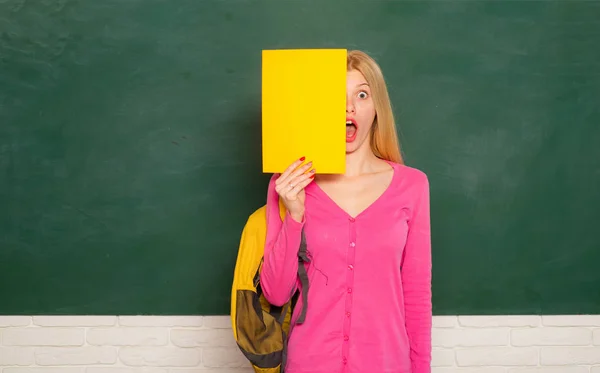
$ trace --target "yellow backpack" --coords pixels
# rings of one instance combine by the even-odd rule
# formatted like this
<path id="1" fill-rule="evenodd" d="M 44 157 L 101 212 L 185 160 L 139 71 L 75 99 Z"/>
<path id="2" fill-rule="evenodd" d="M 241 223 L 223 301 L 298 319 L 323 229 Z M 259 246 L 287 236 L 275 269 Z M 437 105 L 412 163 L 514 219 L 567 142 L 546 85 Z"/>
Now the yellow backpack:
<path id="1" fill-rule="evenodd" d="M 299 295 L 298 290 L 287 303 L 280 307 L 269 304 L 262 293 L 260 285 L 260 271 L 262 266 L 267 227 L 267 204 L 253 212 L 248 219 L 242 232 L 234 274 L 231 297 L 231 318 L 234 337 L 239 348 L 249 361 L 256 373 L 284 373 L 287 348 L 287 341 L 292 313 Z M 299 266 L 298 275 L 302 286 L 303 308 L 300 315 L 295 323 L 302 323 L 305 317 L 307 301 L 308 280 L 305 268 L 302 262 L 309 262 L 306 252 L 306 242 L 302 231 L 302 238 L 298 253 Z M 285 208 L 280 201 L 279 206 L 280 223 L 285 216 Z"/>

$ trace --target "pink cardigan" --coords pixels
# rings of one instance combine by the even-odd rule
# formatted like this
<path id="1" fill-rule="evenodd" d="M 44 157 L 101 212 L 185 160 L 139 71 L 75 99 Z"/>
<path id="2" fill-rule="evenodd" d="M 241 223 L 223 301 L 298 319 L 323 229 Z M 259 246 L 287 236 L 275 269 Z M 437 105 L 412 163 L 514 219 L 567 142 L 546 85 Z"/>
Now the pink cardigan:
<path id="1" fill-rule="evenodd" d="M 304 229 L 310 263 L 306 264 L 309 280 L 306 320 L 301 324 L 293 325 L 303 304 L 300 296 L 292 320 L 286 368 L 287 373 L 430 373 L 432 312 L 431 303 L 431 252 L 428 178 L 425 174 L 414 168 L 390 162 L 395 172 L 391 184 L 377 200 L 357 216 L 353 218 L 343 210 L 314 182 L 306 188 L 305 217 L 302 222 L 295 222 L 288 213 L 282 223 L 278 211 L 278 197 L 274 190 L 275 174 L 269 185 L 267 220 L 267 238 L 261 275 L 261 284 L 265 297 L 273 304 L 280 305 L 289 300 L 291 295 L 300 285 L 297 277 L 298 259 L 297 255 L 302 229 Z"/>

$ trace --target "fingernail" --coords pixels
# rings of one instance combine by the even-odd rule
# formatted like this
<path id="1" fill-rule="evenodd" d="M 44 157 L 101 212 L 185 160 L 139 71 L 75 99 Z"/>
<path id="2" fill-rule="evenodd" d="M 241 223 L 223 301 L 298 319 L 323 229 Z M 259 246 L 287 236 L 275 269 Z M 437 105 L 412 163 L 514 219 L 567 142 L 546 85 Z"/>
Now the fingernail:
<path id="1" fill-rule="evenodd" d="M 316 174 L 313 174 L 309 177 L 312 179 L 314 179 L 315 175 Z"/>
<path id="2" fill-rule="evenodd" d="M 303 157 L 300 158 L 300 161 L 304 161 L 305 159 L 304 155 Z"/>

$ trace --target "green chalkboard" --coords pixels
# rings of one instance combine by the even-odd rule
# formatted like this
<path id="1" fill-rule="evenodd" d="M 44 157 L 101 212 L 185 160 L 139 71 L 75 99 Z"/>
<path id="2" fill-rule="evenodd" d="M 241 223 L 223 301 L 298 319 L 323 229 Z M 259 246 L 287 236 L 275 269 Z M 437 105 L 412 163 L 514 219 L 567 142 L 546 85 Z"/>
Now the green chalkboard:
<path id="1" fill-rule="evenodd" d="M 379 60 L 388 81 L 407 163 L 428 173 L 431 184 L 435 314 L 600 313 L 600 109 L 600 1 L 470 1 L 275 0 L 269 1 L 185 0 L 78 0 L 0 0 L 0 314 L 227 314 L 231 280 L 241 230 L 248 215 L 263 203 L 268 175 L 261 174 L 260 95 L 261 50 L 275 48 L 344 48 L 365 50 Z"/>

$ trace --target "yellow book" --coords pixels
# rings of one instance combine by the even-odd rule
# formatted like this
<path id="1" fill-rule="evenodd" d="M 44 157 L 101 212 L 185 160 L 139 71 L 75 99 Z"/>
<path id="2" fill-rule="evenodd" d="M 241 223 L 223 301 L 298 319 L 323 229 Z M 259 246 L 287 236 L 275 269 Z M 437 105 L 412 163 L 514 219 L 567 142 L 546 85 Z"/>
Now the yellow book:
<path id="1" fill-rule="evenodd" d="M 305 162 L 312 161 L 317 173 L 330 173 L 337 174 L 345 172 L 346 126 L 346 49 L 282 49 L 282 50 L 262 50 L 262 141 L 263 173 L 281 173 L 293 162 L 303 156 L 307 157 Z"/>

